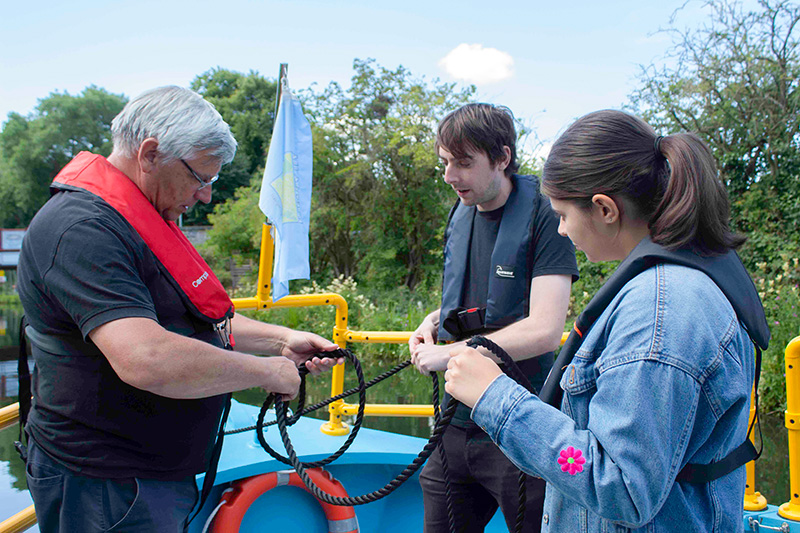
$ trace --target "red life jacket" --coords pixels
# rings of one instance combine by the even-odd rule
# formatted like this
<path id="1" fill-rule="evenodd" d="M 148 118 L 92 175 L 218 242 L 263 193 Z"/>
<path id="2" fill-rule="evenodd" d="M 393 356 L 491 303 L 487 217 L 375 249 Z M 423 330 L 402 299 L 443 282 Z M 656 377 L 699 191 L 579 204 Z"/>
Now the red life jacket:
<path id="1" fill-rule="evenodd" d="M 55 177 L 52 186 L 59 189 L 80 189 L 98 196 L 116 210 L 136 231 L 173 279 L 187 298 L 188 307 L 201 319 L 214 323 L 220 322 L 233 316 L 235 308 L 219 280 L 175 223 L 163 219 L 138 187 L 127 176 L 101 156 L 82 151 Z"/>

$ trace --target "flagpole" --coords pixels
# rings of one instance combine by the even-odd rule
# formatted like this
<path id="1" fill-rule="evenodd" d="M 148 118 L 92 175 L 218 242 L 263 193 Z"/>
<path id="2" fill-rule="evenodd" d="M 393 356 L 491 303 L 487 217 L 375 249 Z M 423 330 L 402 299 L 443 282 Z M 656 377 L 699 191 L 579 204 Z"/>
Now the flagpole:
<path id="1" fill-rule="evenodd" d="M 267 216 L 262 226 L 262 235 L 259 262 L 258 278 L 256 296 L 259 308 L 265 308 L 272 303 L 271 290 L 271 283 L 273 270 L 274 252 L 274 238 L 272 232 L 272 224 Z M 284 81 L 288 74 L 288 63 L 280 63 L 275 106 L 274 123 L 276 122 L 280 105 Z"/>
<path id="2" fill-rule="evenodd" d="M 279 69 L 278 84 L 276 97 L 275 114 L 275 119 L 277 119 L 278 110 L 280 105 L 282 95 L 282 91 L 284 82 L 288 75 L 288 63 L 281 63 Z"/>
<path id="3" fill-rule="evenodd" d="M 273 125 L 277 122 L 278 113 L 280 106 L 282 96 L 284 81 L 288 75 L 288 63 L 281 63 L 279 69 L 279 73 L 277 85 L 277 91 L 276 95 L 275 106 L 274 118 Z M 271 225 L 269 218 L 265 216 L 266 224 Z M 273 127 L 273 135 L 274 133 L 274 125 Z"/>

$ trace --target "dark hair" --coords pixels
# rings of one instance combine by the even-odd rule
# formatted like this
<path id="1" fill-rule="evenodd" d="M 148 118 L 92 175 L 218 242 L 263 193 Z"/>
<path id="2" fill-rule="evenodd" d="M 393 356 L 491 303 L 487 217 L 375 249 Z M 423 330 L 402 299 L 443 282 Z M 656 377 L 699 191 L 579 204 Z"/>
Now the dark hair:
<path id="1" fill-rule="evenodd" d="M 519 167 L 516 157 L 516 134 L 513 113 L 506 107 L 483 103 L 475 103 L 465 105 L 449 114 L 439 123 L 435 146 L 437 153 L 440 146 L 459 158 L 467 157 L 470 152 L 484 152 L 493 166 L 506 156 L 502 147 L 509 146 L 511 156 L 509 163 L 505 170 L 506 175 L 510 175 L 517 171 Z"/>
<path id="2" fill-rule="evenodd" d="M 621 111 L 605 110 L 585 115 L 570 126 L 553 145 L 544 167 L 541 190 L 553 199 L 574 201 L 583 208 L 590 207 L 592 195 L 599 194 L 627 200 L 635 212 L 630 214 L 632 218 L 647 220 L 652 241 L 669 249 L 690 248 L 704 255 L 718 254 L 741 245 L 746 240 L 729 229 L 729 202 L 726 189 L 719 179 L 713 156 L 708 146 L 694 133 L 682 133 L 661 137 L 643 120 Z"/>

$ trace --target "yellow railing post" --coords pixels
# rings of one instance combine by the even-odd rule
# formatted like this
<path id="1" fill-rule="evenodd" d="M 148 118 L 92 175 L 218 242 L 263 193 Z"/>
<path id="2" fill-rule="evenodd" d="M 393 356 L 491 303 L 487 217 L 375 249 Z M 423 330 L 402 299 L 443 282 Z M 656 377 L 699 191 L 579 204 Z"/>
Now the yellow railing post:
<path id="1" fill-rule="evenodd" d="M 265 223 L 262 226 L 262 233 L 258 275 L 256 297 L 259 303 L 268 301 L 272 302 L 270 293 L 274 251 L 274 241 L 271 232 L 272 226 Z"/>
<path id="2" fill-rule="evenodd" d="M 787 408 L 785 414 L 785 425 L 788 430 L 788 441 L 791 500 L 779 506 L 778 514 L 785 518 L 793 520 L 800 520 L 800 434 L 800 387 L 800 337 L 796 337 L 786 346 L 785 359 Z"/>
<path id="3" fill-rule="evenodd" d="M 5 533 L 20 533 L 32 527 L 37 521 L 33 504 L 31 506 L 0 522 L 0 532 Z M 0 430 L 17 423 L 19 419 L 19 403 L 15 403 L 4 407 L 0 408 Z"/>
<path id="4" fill-rule="evenodd" d="M 795 337 L 786 348 L 786 427 L 789 431 L 789 489 L 791 493 L 791 499 L 778 508 L 778 514 L 791 520 L 800 520 L 800 434 L 800 388 L 800 367 L 800 337 Z"/>
<path id="5" fill-rule="evenodd" d="M 35 506 L 31 505 L 29 507 L 0 522 L 0 532 L 5 533 L 19 533 L 25 531 L 36 524 L 37 520 L 34 507 Z"/>
<path id="6" fill-rule="evenodd" d="M 321 425 L 320 431 L 327 435 L 338 436 L 344 435 L 349 432 L 349 428 L 347 424 L 342 421 L 344 400 L 341 399 L 329 405 L 329 421 Z M 333 340 L 340 348 L 347 348 L 348 316 L 348 307 L 344 298 L 340 297 L 336 304 L 335 323 L 333 329 Z M 331 396 L 335 396 L 342 393 L 344 389 L 344 371 L 345 363 L 334 367 L 332 371 Z"/>
<path id="7" fill-rule="evenodd" d="M 755 490 L 755 461 L 751 461 L 746 464 L 746 486 L 744 498 L 744 511 L 759 511 L 767 508 L 767 500 L 761 493 Z M 755 394 L 755 383 L 751 394 L 751 403 L 748 424 L 748 428 L 753 427 L 754 421 L 756 417 Z M 755 444 L 755 431 L 751 431 L 750 438 Z"/>

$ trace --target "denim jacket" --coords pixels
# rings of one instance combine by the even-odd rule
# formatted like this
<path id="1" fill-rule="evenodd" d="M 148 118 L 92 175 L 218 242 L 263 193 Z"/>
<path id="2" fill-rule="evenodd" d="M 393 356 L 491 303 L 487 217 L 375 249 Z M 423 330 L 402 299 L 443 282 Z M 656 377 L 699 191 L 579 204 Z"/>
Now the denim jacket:
<path id="1" fill-rule="evenodd" d="M 722 458 L 744 441 L 747 433 L 750 393 L 754 376 L 754 346 L 725 296 L 708 276 L 697 270 L 672 264 L 662 264 L 649 269 L 629 281 L 593 325 L 560 383 L 565 392 L 560 412 L 546 404 L 502 374 L 483 393 L 471 415 L 515 464 L 527 473 L 544 478 L 548 482 L 542 532 L 698 532 L 733 533 L 743 531 L 742 508 L 745 484 L 745 467 L 706 484 L 676 483 L 676 476 L 686 463 L 708 463 Z"/>

